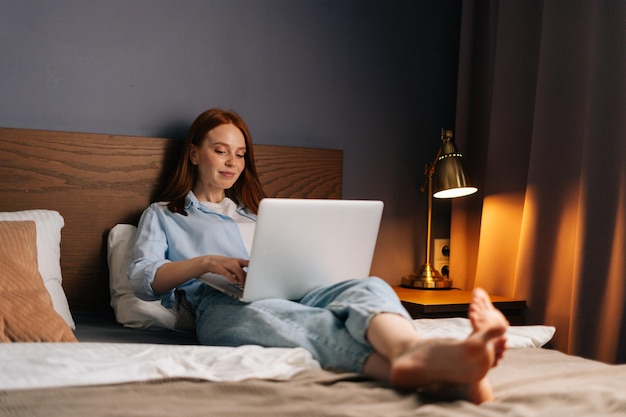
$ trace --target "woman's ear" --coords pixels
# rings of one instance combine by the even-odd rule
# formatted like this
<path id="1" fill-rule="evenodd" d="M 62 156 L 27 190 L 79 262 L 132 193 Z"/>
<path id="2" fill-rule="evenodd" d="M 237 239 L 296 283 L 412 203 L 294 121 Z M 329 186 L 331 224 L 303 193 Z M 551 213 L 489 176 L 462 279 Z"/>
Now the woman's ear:
<path id="1" fill-rule="evenodd" d="M 193 166 L 198 164 L 197 159 L 197 150 L 196 146 L 192 144 L 189 149 L 189 159 Z"/>

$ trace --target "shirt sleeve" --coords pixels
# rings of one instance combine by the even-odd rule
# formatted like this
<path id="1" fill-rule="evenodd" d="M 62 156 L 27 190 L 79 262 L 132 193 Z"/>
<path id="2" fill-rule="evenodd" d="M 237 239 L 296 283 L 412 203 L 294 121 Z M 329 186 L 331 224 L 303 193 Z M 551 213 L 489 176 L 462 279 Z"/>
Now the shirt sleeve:
<path id="1" fill-rule="evenodd" d="M 133 248 L 132 259 L 128 272 L 131 288 L 134 294 L 139 298 L 143 300 L 150 301 L 172 297 L 173 291 L 168 292 L 163 294 L 155 295 L 152 286 L 157 270 L 164 264 L 170 262 L 167 258 L 168 246 L 166 233 L 157 212 L 158 208 L 154 203 L 146 209 L 142 215 L 138 225 L 135 244 Z"/>

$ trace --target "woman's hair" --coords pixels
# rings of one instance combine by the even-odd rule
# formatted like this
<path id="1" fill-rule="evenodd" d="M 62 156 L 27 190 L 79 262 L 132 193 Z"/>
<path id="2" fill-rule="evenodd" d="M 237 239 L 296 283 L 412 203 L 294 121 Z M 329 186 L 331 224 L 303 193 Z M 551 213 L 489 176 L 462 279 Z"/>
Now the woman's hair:
<path id="1" fill-rule="evenodd" d="M 232 124 L 238 128 L 244 136 L 246 147 L 244 170 L 233 186 L 226 191 L 226 195 L 238 204 L 241 204 L 256 214 L 261 200 L 265 195 L 256 170 L 253 148 L 249 131 L 243 119 L 236 112 L 217 109 L 211 109 L 204 112 L 197 117 L 189 129 L 181 151 L 174 176 L 166 185 L 161 197 L 161 201 L 169 202 L 167 206 L 171 212 L 187 215 L 185 208 L 185 198 L 198 179 L 199 174 L 197 166 L 193 165 L 190 160 L 191 145 L 200 146 L 207 133 L 215 127 L 226 124 Z"/>

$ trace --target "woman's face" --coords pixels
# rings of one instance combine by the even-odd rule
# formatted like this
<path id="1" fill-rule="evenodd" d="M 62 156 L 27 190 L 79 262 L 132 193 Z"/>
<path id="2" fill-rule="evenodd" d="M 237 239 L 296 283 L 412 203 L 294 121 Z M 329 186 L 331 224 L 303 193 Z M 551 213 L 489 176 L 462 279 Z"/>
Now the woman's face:
<path id="1" fill-rule="evenodd" d="M 192 144 L 190 155 L 191 162 L 198 167 L 199 178 L 192 191 L 200 201 L 221 202 L 225 196 L 225 190 L 231 188 L 237 180 L 245 168 L 245 160 L 246 146 L 245 139 L 241 131 L 234 124 L 223 124 L 212 129 L 206 134 L 201 144 L 197 146 Z"/>

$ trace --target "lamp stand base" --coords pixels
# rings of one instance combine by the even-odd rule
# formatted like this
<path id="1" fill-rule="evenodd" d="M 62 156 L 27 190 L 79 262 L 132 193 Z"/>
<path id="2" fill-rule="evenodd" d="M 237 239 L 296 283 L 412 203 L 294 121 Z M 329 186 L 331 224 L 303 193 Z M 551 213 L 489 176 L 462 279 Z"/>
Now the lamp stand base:
<path id="1" fill-rule="evenodd" d="M 429 262 L 422 266 L 421 271 L 417 271 L 407 277 L 402 277 L 401 286 L 404 287 L 419 289 L 448 289 L 452 287 L 452 280 L 442 276 L 436 269 L 435 270 Z"/>

